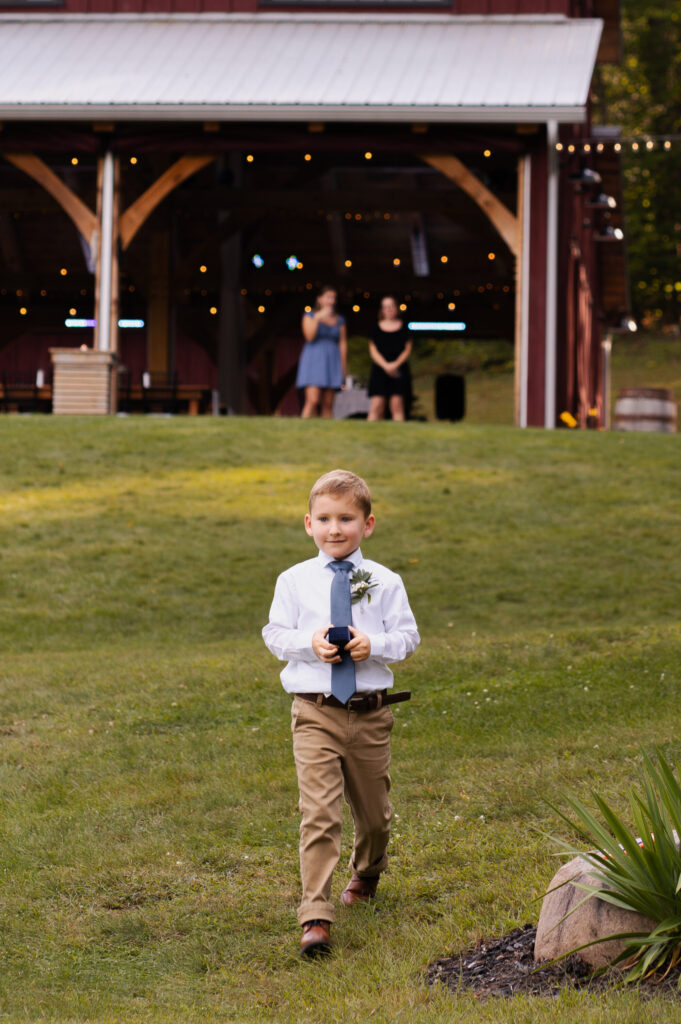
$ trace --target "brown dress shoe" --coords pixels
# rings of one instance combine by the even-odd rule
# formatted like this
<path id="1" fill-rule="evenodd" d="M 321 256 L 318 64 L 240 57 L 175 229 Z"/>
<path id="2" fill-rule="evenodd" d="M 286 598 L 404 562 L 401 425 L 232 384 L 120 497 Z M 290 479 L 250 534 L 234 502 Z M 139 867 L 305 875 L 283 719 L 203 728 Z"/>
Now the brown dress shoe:
<path id="1" fill-rule="evenodd" d="M 310 920 L 302 925 L 303 930 L 300 945 L 302 954 L 308 956 L 313 956 L 330 953 L 330 922 L 319 920 Z"/>
<path id="2" fill-rule="evenodd" d="M 361 877 L 354 874 L 351 880 L 341 894 L 341 902 L 348 907 L 363 903 L 368 903 L 375 895 L 379 879 L 379 876 L 367 877 Z"/>

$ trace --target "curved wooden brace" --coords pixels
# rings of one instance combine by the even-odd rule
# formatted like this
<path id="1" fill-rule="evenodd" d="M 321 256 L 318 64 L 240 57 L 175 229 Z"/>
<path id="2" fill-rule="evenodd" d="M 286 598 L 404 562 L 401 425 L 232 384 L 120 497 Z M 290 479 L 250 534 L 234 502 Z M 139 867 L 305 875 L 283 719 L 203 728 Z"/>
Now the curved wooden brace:
<path id="1" fill-rule="evenodd" d="M 216 159 L 215 155 L 204 155 L 202 156 L 184 156 L 180 158 L 157 179 L 143 194 L 136 199 L 120 217 L 119 227 L 121 246 L 123 250 L 127 249 L 136 234 L 153 211 L 169 193 L 185 180 Z"/>
<path id="2" fill-rule="evenodd" d="M 15 166 L 31 177 L 53 196 L 86 240 L 92 249 L 94 234 L 97 228 L 97 217 L 79 197 L 38 157 L 27 153 L 4 153 L 5 158 Z"/>
<path id="3" fill-rule="evenodd" d="M 480 208 L 495 227 L 514 256 L 518 257 L 521 251 L 520 220 L 498 199 L 493 195 L 481 181 L 472 174 L 459 159 L 451 155 L 423 155 L 422 159 L 438 170 L 467 193 Z"/>

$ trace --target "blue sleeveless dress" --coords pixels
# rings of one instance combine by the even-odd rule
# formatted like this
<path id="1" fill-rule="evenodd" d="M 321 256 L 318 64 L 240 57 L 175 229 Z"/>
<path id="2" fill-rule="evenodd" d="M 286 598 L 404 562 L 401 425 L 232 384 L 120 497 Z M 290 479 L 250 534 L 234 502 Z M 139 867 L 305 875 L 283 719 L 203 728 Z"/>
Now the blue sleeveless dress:
<path id="1" fill-rule="evenodd" d="M 345 323 L 345 319 L 339 315 L 336 323 L 332 326 L 319 322 L 314 342 L 305 342 L 297 369 L 296 388 L 304 388 L 310 386 L 337 390 L 342 387 L 343 380 L 339 347 L 340 329 Z M 313 316 L 311 312 L 305 316 Z"/>

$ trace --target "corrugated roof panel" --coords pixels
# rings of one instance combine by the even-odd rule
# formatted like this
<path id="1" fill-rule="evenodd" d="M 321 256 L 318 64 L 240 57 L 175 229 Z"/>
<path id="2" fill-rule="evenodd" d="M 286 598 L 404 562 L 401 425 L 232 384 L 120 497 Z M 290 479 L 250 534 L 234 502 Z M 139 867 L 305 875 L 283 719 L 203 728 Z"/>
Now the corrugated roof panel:
<path id="1" fill-rule="evenodd" d="M 0 117 L 41 116 L 63 117 L 103 115 L 150 118 L 163 115 L 271 118 L 315 116 L 351 120 L 357 116 L 408 119 L 420 116 L 471 121 L 487 115 L 497 120 L 548 118 L 578 120 L 586 102 L 602 25 L 597 19 L 571 20 L 555 16 L 474 17 L 430 15 L 70 15 L 0 15 Z"/>

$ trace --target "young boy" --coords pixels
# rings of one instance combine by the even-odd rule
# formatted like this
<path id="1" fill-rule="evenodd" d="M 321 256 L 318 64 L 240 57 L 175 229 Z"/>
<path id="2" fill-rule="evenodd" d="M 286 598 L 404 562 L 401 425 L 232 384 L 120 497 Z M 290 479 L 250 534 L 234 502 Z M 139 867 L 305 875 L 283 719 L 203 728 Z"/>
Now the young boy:
<path id="1" fill-rule="evenodd" d="M 390 733 L 394 719 L 389 704 L 409 698 L 410 694 L 389 694 L 394 679 L 388 664 L 405 660 L 421 642 L 400 576 L 377 563 L 362 558 L 360 540 L 371 537 L 375 524 L 369 489 L 363 479 L 348 471 L 334 470 L 318 479 L 311 490 L 304 528 L 319 550 L 317 557 L 295 565 L 278 577 L 268 623 L 262 631 L 266 645 L 277 658 L 289 662 L 280 674 L 285 690 L 294 695 L 292 710 L 293 748 L 300 793 L 300 854 L 302 894 L 297 916 L 302 927 L 301 950 L 306 956 L 328 951 L 334 908 L 330 900 L 332 875 L 341 853 L 341 798 L 344 794 L 354 820 L 354 843 L 350 866 L 353 876 L 340 898 L 349 907 L 373 899 L 381 872 L 385 870 L 392 809 L 389 802 Z"/>

